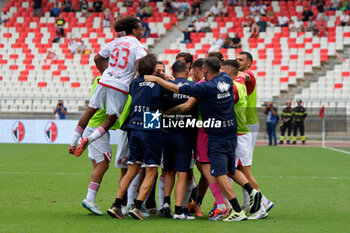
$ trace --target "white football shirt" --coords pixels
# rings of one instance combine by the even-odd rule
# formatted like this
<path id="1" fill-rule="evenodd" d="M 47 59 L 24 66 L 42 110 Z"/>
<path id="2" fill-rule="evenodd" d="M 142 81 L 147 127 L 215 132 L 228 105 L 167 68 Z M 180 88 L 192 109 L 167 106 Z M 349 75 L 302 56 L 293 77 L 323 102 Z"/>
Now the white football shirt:
<path id="1" fill-rule="evenodd" d="M 103 73 L 99 83 L 104 86 L 108 87 L 127 93 L 129 92 L 129 86 L 131 81 L 134 76 L 137 69 L 135 61 L 147 55 L 147 52 L 144 47 L 139 40 L 135 37 L 131 35 L 126 36 L 120 37 L 107 44 L 100 50 L 99 54 L 105 58 L 109 58 L 108 67 Z"/>

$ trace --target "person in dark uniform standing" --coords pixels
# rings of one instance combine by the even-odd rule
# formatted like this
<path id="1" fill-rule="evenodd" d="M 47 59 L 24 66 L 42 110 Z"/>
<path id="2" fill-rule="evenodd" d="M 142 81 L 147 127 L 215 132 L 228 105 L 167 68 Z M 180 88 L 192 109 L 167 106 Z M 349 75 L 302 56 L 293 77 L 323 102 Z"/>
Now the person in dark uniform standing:
<path id="1" fill-rule="evenodd" d="M 286 102 L 286 106 L 283 110 L 281 114 L 282 123 L 280 125 L 280 129 L 281 133 L 280 138 L 280 143 L 278 144 L 283 144 L 284 142 L 284 137 L 286 130 L 288 130 L 287 135 L 287 144 L 290 144 L 291 134 L 293 126 L 292 119 L 293 121 L 293 110 L 291 107 L 292 102 L 291 100 L 287 100 Z"/>
<path id="2" fill-rule="evenodd" d="M 303 100 L 299 99 L 297 101 L 297 108 L 296 106 L 293 110 L 293 120 L 294 118 L 293 125 L 293 144 L 296 144 L 297 138 L 297 132 L 299 127 L 300 133 L 300 138 L 303 144 L 305 144 L 305 138 L 306 140 L 304 133 L 304 121 L 307 116 L 307 114 L 306 109 L 302 106 L 301 105 L 302 101 Z"/>

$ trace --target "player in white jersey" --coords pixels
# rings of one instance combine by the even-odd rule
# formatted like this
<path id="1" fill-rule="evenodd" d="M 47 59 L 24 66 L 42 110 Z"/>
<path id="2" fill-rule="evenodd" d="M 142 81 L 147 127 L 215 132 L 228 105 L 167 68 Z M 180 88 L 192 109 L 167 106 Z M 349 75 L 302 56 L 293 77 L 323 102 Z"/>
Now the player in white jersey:
<path id="1" fill-rule="evenodd" d="M 73 154 L 77 157 L 81 155 L 86 148 L 88 144 L 101 137 L 105 134 L 115 122 L 120 115 L 124 107 L 128 95 L 130 82 L 136 72 L 137 62 L 140 58 L 144 57 L 147 53 L 140 41 L 143 31 L 140 21 L 136 17 L 128 16 L 115 21 L 114 28 L 120 37 L 117 38 L 103 47 L 99 53 L 95 56 L 94 60 L 97 67 L 101 73 L 102 77 L 91 99 L 88 107 L 84 114 L 81 118 L 74 132 L 72 142 L 69 148 L 69 153 Z M 83 132 L 89 120 L 95 113 L 99 109 L 104 109 L 104 104 L 106 109 L 106 119 L 90 136 L 82 138 L 80 146 L 76 147 L 77 143 Z M 108 61 L 108 67 L 106 64 Z"/>

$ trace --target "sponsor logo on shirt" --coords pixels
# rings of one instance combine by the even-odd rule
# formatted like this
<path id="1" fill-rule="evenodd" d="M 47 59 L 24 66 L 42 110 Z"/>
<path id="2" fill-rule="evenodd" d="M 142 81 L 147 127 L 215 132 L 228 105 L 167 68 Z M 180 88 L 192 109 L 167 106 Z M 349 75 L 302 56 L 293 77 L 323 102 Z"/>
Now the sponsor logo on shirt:
<path id="1" fill-rule="evenodd" d="M 161 114 L 158 109 L 156 112 L 144 112 L 144 116 L 143 118 L 144 122 L 143 123 L 143 127 L 146 129 L 160 129 L 161 127 Z"/>

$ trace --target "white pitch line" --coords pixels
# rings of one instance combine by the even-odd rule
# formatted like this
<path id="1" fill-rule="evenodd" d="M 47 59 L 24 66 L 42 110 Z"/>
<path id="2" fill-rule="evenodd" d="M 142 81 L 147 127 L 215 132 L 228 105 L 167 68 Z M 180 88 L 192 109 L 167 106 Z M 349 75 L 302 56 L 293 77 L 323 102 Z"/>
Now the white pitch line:
<path id="1" fill-rule="evenodd" d="M 8 175 L 6 174 L 11 175 L 87 175 L 83 173 L 78 173 L 62 172 L 54 172 L 50 173 L 40 172 L 20 172 L 0 171 L 0 175 L 3 174 Z"/>
<path id="2" fill-rule="evenodd" d="M 350 177 L 327 177 L 311 176 L 256 176 L 254 177 L 261 178 L 270 178 L 287 179 L 327 179 L 331 180 L 346 179 L 350 179 Z"/>
<path id="3" fill-rule="evenodd" d="M 350 152 L 344 150 L 338 149 L 331 147 L 325 147 L 327 146 L 323 147 L 323 148 L 331 150 L 342 153 L 349 154 L 350 156 Z"/>

